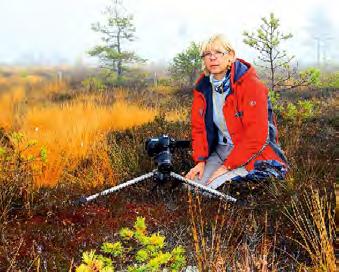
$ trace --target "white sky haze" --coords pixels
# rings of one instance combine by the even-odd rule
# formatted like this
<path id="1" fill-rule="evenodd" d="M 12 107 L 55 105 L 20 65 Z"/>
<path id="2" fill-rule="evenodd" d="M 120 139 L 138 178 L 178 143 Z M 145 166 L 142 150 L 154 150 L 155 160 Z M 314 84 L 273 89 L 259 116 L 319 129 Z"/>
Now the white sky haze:
<path id="1" fill-rule="evenodd" d="M 151 62 L 168 62 L 178 53 L 185 49 L 193 41 L 198 42 L 214 33 L 224 33 L 236 47 L 238 56 L 252 61 L 256 53 L 242 42 L 244 30 L 253 31 L 259 26 L 261 17 L 268 16 L 271 11 L 280 19 L 282 32 L 290 32 L 295 36 L 290 41 L 282 46 L 290 53 L 296 55 L 299 61 L 312 63 L 316 62 L 316 42 L 313 38 L 320 35 L 324 41 L 321 45 L 322 59 L 339 61 L 339 15 L 339 1 L 331 0 L 279 0 L 234 1 L 218 0 L 211 1 L 189 0 L 125 0 L 124 4 L 128 12 L 134 16 L 134 22 L 138 39 L 130 46 L 142 57 L 147 59 Z M 108 0 L 0 0 L 0 63 L 39 63 L 43 64 L 72 63 L 79 61 L 91 63 L 95 59 L 88 57 L 86 51 L 95 45 L 100 43 L 100 36 L 91 30 L 91 24 L 104 19 L 103 10 L 111 2 Z"/>

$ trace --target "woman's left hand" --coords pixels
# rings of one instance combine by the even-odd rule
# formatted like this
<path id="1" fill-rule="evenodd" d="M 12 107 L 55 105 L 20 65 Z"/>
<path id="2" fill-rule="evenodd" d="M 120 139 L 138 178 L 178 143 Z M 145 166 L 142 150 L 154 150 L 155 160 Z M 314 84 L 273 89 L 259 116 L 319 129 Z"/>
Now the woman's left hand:
<path id="1" fill-rule="evenodd" d="M 213 180 L 222 175 L 228 172 L 230 170 L 226 170 L 228 169 L 223 165 L 219 167 L 211 176 L 207 182 L 206 186 L 207 185 L 209 185 Z"/>

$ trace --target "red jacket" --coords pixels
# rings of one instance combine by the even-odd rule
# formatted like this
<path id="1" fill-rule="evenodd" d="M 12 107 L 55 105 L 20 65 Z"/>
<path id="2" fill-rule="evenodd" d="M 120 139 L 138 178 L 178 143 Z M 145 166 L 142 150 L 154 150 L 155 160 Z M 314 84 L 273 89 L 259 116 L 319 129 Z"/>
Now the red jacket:
<path id="1" fill-rule="evenodd" d="M 278 143 L 277 134 L 277 129 L 274 123 L 272 108 L 268 98 L 268 90 L 264 84 L 259 80 L 253 67 L 248 63 L 238 58 L 231 68 L 230 84 L 231 92 L 227 96 L 223 107 L 223 111 L 227 127 L 231 136 L 234 147 L 224 163 L 229 170 L 244 166 L 249 170 L 254 170 L 254 161 L 261 160 L 276 160 L 284 164 L 286 163 L 286 159 Z M 193 93 L 192 113 L 191 117 L 192 127 L 192 140 L 193 158 L 196 162 L 201 161 L 205 161 L 213 151 L 218 141 L 217 129 L 213 122 L 213 114 L 212 87 L 208 76 L 202 74 L 197 81 Z"/>

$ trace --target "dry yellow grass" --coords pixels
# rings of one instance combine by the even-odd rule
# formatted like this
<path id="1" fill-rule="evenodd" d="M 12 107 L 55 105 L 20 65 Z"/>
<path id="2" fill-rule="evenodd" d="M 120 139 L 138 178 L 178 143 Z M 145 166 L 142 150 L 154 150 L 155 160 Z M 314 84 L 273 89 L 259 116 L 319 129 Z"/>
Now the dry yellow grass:
<path id="1" fill-rule="evenodd" d="M 184 109 L 179 109 L 181 110 L 176 110 L 168 112 L 165 117 L 166 121 L 170 122 L 185 121 L 188 119 L 189 113 L 187 110 L 185 112 Z"/>
<path id="2" fill-rule="evenodd" d="M 162 94 L 171 94 L 175 92 L 175 88 L 171 87 L 173 86 L 161 85 L 156 85 L 158 86 L 153 86 L 151 90 L 157 93 Z"/>
<path id="3" fill-rule="evenodd" d="M 307 192 L 305 191 L 302 196 L 303 202 L 299 199 L 292 199 L 291 208 L 285 207 L 285 213 L 286 215 L 294 226 L 301 239 L 290 238 L 298 244 L 308 253 L 313 265 L 313 271 L 333 272 L 336 271 L 336 261 L 334 251 L 335 229 L 335 223 L 333 213 L 333 209 L 331 201 L 331 196 L 327 195 L 326 189 L 322 196 L 319 191 L 310 188 Z"/>
<path id="4" fill-rule="evenodd" d="M 38 84 L 44 81 L 44 79 L 40 76 L 35 75 L 31 74 L 26 75 L 22 76 L 15 74 L 5 77 L 3 76 L 0 76 L 0 85 L 9 86 L 21 86 L 25 84 L 28 84 L 33 85 Z"/>
<path id="5" fill-rule="evenodd" d="M 66 165 L 71 168 L 75 167 L 80 160 L 85 158 L 96 143 L 101 141 L 106 133 L 111 130 L 120 130 L 135 126 L 153 120 L 156 114 L 155 110 L 141 109 L 134 105 L 129 105 L 123 101 L 116 102 L 112 106 L 108 107 L 99 106 L 91 102 L 76 102 L 60 105 L 53 105 L 46 107 L 34 107 L 28 110 L 22 121 L 21 131 L 30 139 L 36 139 L 39 143 L 36 148 L 43 146 L 47 148 L 48 154 L 48 163 L 43 175 L 37 178 L 37 183 L 42 184 L 48 184 L 52 185 L 56 183 Z"/>
<path id="6" fill-rule="evenodd" d="M 0 127 L 4 127 L 6 129 L 12 128 L 16 121 L 17 116 L 18 112 L 19 103 L 23 100 L 25 96 L 25 92 L 23 87 L 17 86 L 19 87 L 14 87 L 0 96 L 0 107 L 1 111 L 0 118 Z"/>
<path id="7" fill-rule="evenodd" d="M 106 152 L 107 148 L 104 138 L 108 131 L 115 130 L 121 130 L 145 123 L 154 119 L 157 111 L 152 109 L 145 109 L 129 104 L 124 99 L 127 93 L 122 89 L 115 91 L 115 103 L 110 105 L 107 102 L 107 96 L 101 95 L 80 95 L 70 102 L 62 104 L 55 104 L 47 101 L 50 94 L 64 91 L 69 88 L 65 82 L 51 81 L 43 81 L 40 77 L 32 75 L 22 77 L 15 75 L 7 78 L 5 84 L 13 84 L 14 88 L 6 90 L 0 97 L 0 106 L 1 110 L 0 125 L 8 131 L 18 131 L 24 134 L 26 140 L 36 140 L 37 144 L 26 150 L 24 155 L 37 154 L 42 147 L 47 148 L 47 164 L 38 171 L 35 179 L 36 185 L 55 185 L 63 174 L 66 168 L 71 171 L 76 168 L 80 161 L 89 156 L 95 160 L 98 168 L 92 170 L 90 179 L 87 175 L 85 179 L 93 184 L 102 183 L 104 177 L 112 176 L 109 159 Z M 26 92 L 27 83 L 29 82 L 30 90 Z M 20 102 L 28 99 L 29 105 Z"/>
<path id="8" fill-rule="evenodd" d="M 8 83 L 8 79 L 6 77 L 0 76 L 0 85 L 6 85 Z"/>
<path id="9" fill-rule="evenodd" d="M 37 84 L 43 82 L 44 80 L 41 76 L 33 75 L 29 75 L 25 77 L 24 76 L 23 81 L 30 84 L 34 84 L 32 85 Z"/>

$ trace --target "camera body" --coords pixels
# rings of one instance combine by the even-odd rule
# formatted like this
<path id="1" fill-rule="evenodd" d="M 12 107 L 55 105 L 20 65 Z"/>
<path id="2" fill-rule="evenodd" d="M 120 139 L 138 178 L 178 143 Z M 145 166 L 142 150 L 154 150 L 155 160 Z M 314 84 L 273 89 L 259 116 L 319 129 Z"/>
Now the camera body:
<path id="1" fill-rule="evenodd" d="M 176 148 L 188 148 L 190 145 L 190 141 L 181 140 L 183 141 L 177 141 L 167 135 L 163 135 L 155 138 L 150 138 L 146 140 L 145 144 L 145 148 L 149 156 L 154 158 L 156 164 L 160 173 L 166 174 L 171 172 L 173 168 L 172 161 L 172 154 Z"/>

